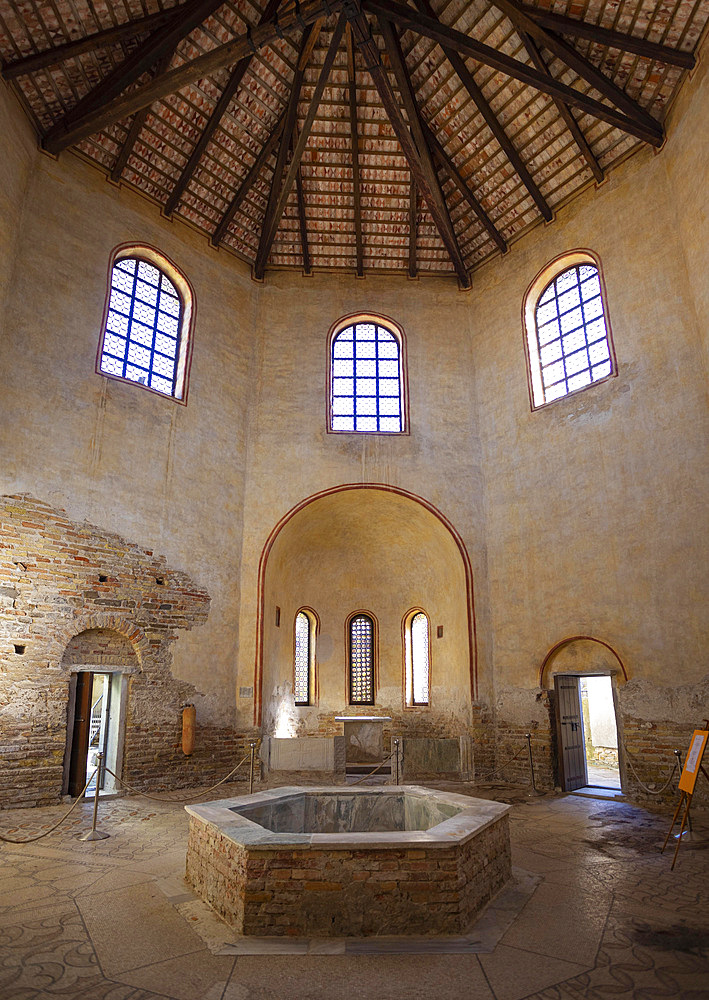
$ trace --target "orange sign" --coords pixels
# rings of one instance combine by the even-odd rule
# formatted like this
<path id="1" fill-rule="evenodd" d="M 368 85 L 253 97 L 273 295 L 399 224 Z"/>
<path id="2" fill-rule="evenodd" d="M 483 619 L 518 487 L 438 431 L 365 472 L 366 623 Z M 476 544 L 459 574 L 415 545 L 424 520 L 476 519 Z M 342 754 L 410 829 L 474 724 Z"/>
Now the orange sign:
<path id="1" fill-rule="evenodd" d="M 679 789 L 689 795 L 693 793 L 703 756 L 709 737 L 709 730 L 695 730 L 691 740 L 687 756 L 679 783 Z"/>

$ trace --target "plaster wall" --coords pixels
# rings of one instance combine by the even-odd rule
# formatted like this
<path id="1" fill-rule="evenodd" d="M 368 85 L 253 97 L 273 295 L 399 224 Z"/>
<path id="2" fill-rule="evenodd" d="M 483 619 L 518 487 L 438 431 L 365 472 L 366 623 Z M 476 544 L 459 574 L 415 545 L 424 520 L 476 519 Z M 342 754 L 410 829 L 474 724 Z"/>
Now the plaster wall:
<path id="1" fill-rule="evenodd" d="M 452 279 L 408 281 L 400 277 L 369 277 L 360 282 L 351 275 L 319 275 L 306 279 L 293 273 L 277 272 L 269 276 L 259 295 L 259 325 L 264 331 L 258 368 L 258 384 L 250 433 L 250 458 L 245 509 L 241 622 L 239 677 L 253 676 L 258 606 L 256 598 L 259 560 L 270 531 L 292 507 L 318 492 L 346 483 L 375 483 L 394 486 L 421 496 L 436 507 L 459 531 L 472 563 L 479 640 L 479 663 L 486 664 L 486 566 L 481 457 L 477 426 L 471 417 L 475 389 L 472 377 L 475 362 L 471 350 L 471 294 L 458 292 Z M 327 330 L 341 317 L 364 311 L 391 317 L 403 328 L 406 338 L 410 394 L 409 435 L 368 435 L 327 433 Z M 334 641 L 340 676 L 345 673 L 344 646 L 339 630 Z M 252 702 L 245 700 L 239 703 L 239 717 L 245 723 L 252 718 Z M 481 688 L 491 693 L 492 679 L 481 665 L 479 676 Z M 324 577 L 323 585 L 337 592 L 339 577 Z M 408 556 L 401 558 L 399 572 L 407 572 Z"/>
<path id="2" fill-rule="evenodd" d="M 4 137 L 3 152 L 0 161 L 0 332 L 3 328 L 6 298 L 12 279 L 16 254 L 16 245 L 21 237 L 21 225 L 25 204 L 26 194 L 33 163 L 36 157 L 36 142 L 18 103 L 4 82 L 0 80 L 0 134 Z"/>
<path id="3" fill-rule="evenodd" d="M 709 373 L 709 243 L 707 236 L 709 228 L 709 215 L 706 193 L 709 189 L 709 129 L 707 125 L 709 102 L 709 49 L 705 43 L 701 57 L 690 84 L 683 88 L 670 115 L 671 140 L 668 144 L 662 159 L 666 171 L 691 286 L 699 331 L 704 347 L 706 367 Z"/>
<path id="4" fill-rule="evenodd" d="M 1 159 L 3 172 L 15 158 L 15 191 L 25 184 L 27 204 L 20 235 L 17 217 L 4 219 L 0 233 L 4 243 L 0 261 L 14 260 L 13 283 L 7 298 L 5 331 L 0 346 L 0 386 L 2 397 L 0 493 L 30 493 L 66 510 L 75 520 L 85 519 L 165 555 L 172 566 L 189 572 L 214 598 L 208 624 L 177 640 L 173 661 L 174 675 L 195 685 L 198 720 L 218 724 L 232 724 L 238 625 L 239 576 L 246 453 L 246 433 L 254 344 L 254 286 L 238 262 L 210 251 L 187 227 L 163 221 L 144 199 L 107 183 L 102 175 L 69 153 L 56 161 L 34 150 L 31 156 L 11 152 L 31 140 L 26 123 L 14 122 L 23 142 L 10 141 L 11 158 Z M 94 367 L 106 291 L 109 253 L 116 245 L 131 241 L 151 244 L 173 260 L 191 282 L 195 292 L 196 316 L 188 405 L 96 375 Z M 22 202 L 10 186 L 5 195 L 11 204 Z"/>
<path id="5" fill-rule="evenodd" d="M 635 157 L 565 209 L 553 226 L 537 229 L 501 260 L 479 271 L 471 311 L 479 426 L 484 456 L 491 624 L 498 718 L 548 723 L 547 707 L 533 698 L 539 667 L 548 649 L 568 635 L 594 635 L 611 643 L 629 666 L 630 678 L 649 687 L 696 684 L 707 672 L 704 604 L 708 581 L 707 506 L 707 393 L 694 293 L 697 284 L 688 268 L 676 219 L 675 192 L 661 156 L 646 152 Z M 525 376 L 521 306 L 527 286 L 546 263 L 576 246 L 593 249 L 602 259 L 619 376 L 532 413 Z M 700 146 L 703 136 L 669 134 L 668 154 L 675 143 Z M 706 87 L 695 94 L 701 114 Z"/>

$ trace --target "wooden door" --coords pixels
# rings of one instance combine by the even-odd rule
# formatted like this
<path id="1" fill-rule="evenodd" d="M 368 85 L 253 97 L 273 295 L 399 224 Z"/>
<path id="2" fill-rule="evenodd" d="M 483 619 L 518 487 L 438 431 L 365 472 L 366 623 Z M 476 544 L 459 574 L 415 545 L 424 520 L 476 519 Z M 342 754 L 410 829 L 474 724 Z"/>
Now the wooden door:
<path id="1" fill-rule="evenodd" d="M 93 672 L 78 672 L 76 686 L 74 712 L 68 791 L 71 796 L 79 796 L 86 783 L 87 761 L 90 730 L 91 702 L 91 696 L 93 684 Z"/>
<path id="2" fill-rule="evenodd" d="M 578 676 L 562 676 L 555 676 L 555 683 L 560 762 L 562 787 L 565 792 L 586 786 L 588 782 L 582 713 Z"/>

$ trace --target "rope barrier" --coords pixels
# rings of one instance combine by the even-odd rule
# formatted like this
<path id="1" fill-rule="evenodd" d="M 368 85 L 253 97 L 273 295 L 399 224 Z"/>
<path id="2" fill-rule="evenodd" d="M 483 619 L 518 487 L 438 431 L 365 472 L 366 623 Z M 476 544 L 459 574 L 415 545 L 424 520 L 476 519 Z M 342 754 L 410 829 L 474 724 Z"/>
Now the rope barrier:
<path id="1" fill-rule="evenodd" d="M 110 768 L 106 767 L 105 770 L 110 774 L 126 788 L 133 793 L 155 801 L 167 803 L 173 802 L 178 804 L 199 798 L 228 781 L 231 776 L 252 756 L 248 754 L 222 779 L 215 784 L 195 794 L 180 798 L 166 798 L 150 794 L 142 791 L 132 786 L 113 772 Z"/>
<path id="2" fill-rule="evenodd" d="M 476 774 L 475 783 L 483 783 L 488 781 L 500 773 L 506 767 L 520 756 L 527 748 L 526 742 L 521 749 L 511 758 L 486 776 L 480 776 L 480 779 Z"/>
<path id="3" fill-rule="evenodd" d="M 386 763 L 392 759 L 397 751 L 395 750 L 386 758 L 379 763 L 376 768 L 369 773 L 363 776 L 359 779 L 348 784 L 348 788 L 360 783 L 371 777 L 379 771 Z"/>
<path id="4" fill-rule="evenodd" d="M 0 833 L 0 841 L 15 844 L 26 844 L 34 842 L 47 836 L 59 827 L 68 817 L 82 800 L 85 793 L 94 778 L 97 775 L 98 767 L 92 773 L 82 791 L 70 808 L 61 818 L 46 831 L 35 836 L 25 839 L 17 839 L 9 837 Z"/>
<path id="5" fill-rule="evenodd" d="M 629 752 L 625 743 L 623 746 L 629 766 L 640 786 L 646 793 L 653 795 L 661 795 L 669 785 L 673 777 L 678 765 L 677 759 L 673 764 L 669 776 L 660 789 L 653 789 L 644 784 L 634 766 Z"/>

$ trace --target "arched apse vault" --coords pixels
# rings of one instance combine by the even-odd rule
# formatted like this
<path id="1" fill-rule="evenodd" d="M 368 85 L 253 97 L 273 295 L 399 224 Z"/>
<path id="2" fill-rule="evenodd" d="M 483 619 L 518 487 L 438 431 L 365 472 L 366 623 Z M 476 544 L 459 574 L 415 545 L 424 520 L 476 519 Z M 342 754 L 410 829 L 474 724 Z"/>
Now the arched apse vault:
<path id="1" fill-rule="evenodd" d="M 258 582 L 258 611 L 254 689 L 254 725 L 263 725 L 266 691 L 269 698 L 276 688 L 283 690 L 292 671 L 289 642 L 292 615 L 305 604 L 316 609 L 322 625 L 317 654 L 319 701 L 314 713 L 340 713 L 347 708 L 343 625 L 351 611 L 367 606 L 382 620 L 377 669 L 377 704 L 401 711 L 405 700 L 402 684 L 401 615 L 414 605 L 423 607 L 430 616 L 433 631 L 431 720 L 440 710 L 469 716 L 471 704 L 477 693 L 475 617 L 471 563 L 464 542 L 454 527 L 436 507 L 414 493 L 385 484 L 344 484 L 310 496 L 291 509 L 272 529 L 261 554 Z M 275 625 L 275 607 L 280 608 L 280 626 Z M 436 629 L 442 625 L 444 634 L 438 641 Z"/>

